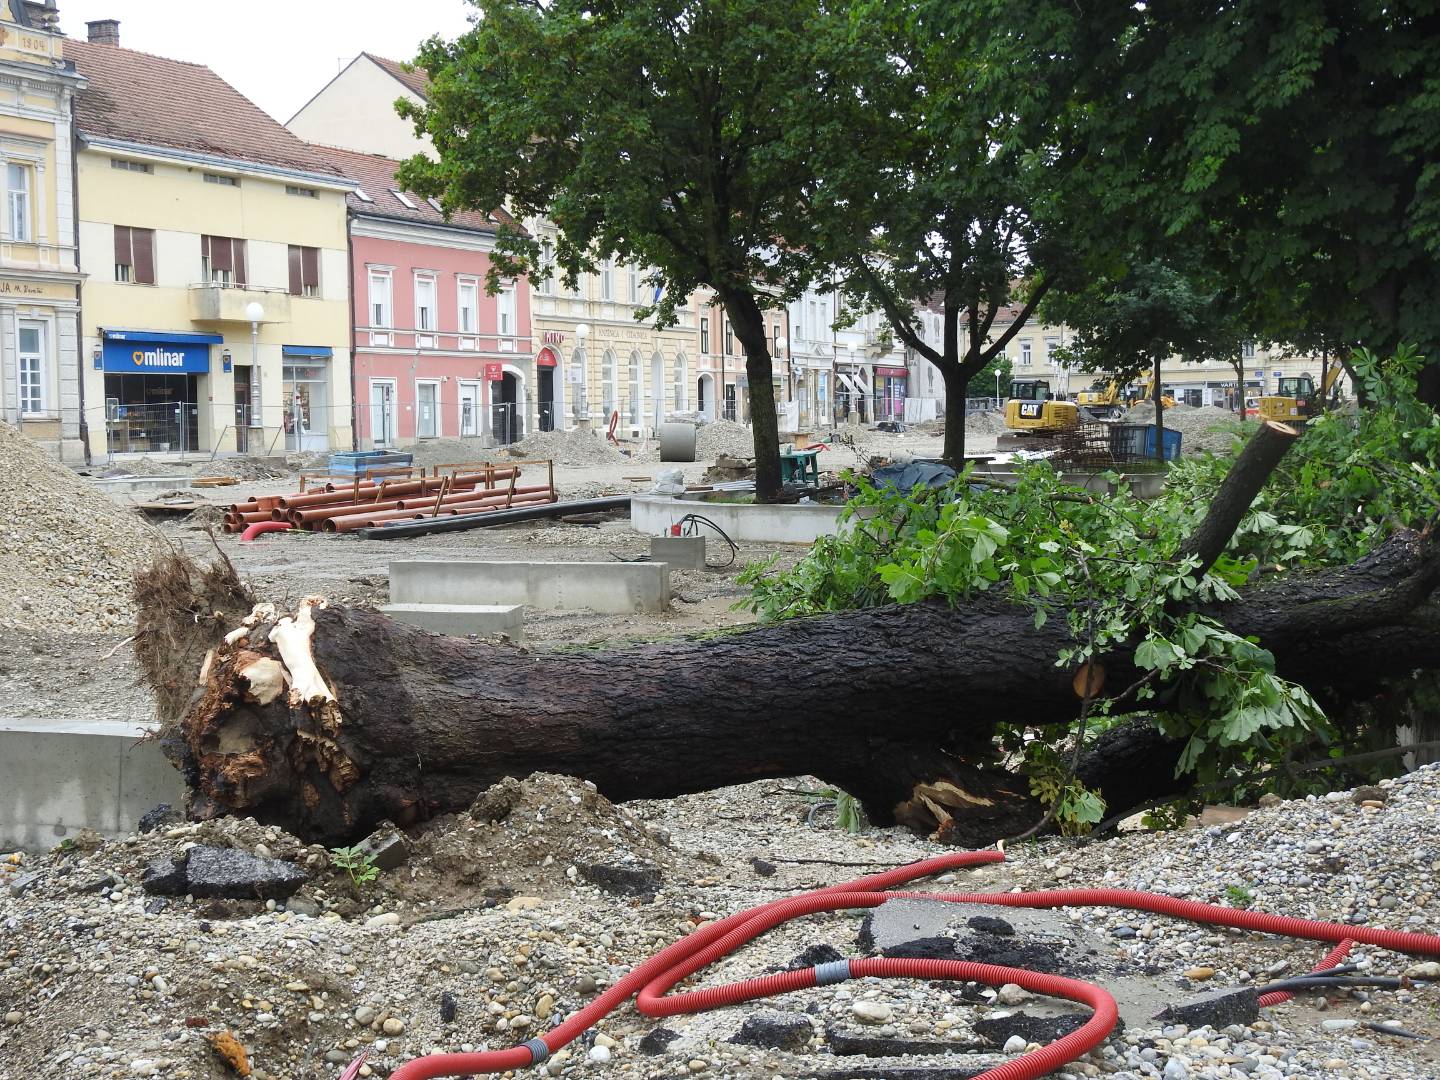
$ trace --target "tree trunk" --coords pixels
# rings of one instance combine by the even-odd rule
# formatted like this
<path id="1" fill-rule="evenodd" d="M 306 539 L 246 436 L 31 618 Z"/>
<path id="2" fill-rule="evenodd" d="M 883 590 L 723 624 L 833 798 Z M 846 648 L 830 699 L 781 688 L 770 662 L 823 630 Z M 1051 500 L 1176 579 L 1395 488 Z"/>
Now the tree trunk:
<path id="1" fill-rule="evenodd" d="M 1223 552 L 1240 521 L 1280 460 L 1301 433 L 1295 429 L 1275 422 L 1265 422 L 1249 441 L 1227 474 L 1205 518 L 1180 548 L 1178 554 L 1182 557 L 1193 555 L 1199 558 L 1197 573 L 1204 573 Z"/>
<path id="2" fill-rule="evenodd" d="M 754 296 L 750 292 L 732 291 L 722 296 L 726 312 L 745 353 L 751 423 L 755 449 L 756 495 L 757 502 L 776 502 L 782 490 L 779 450 L 778 418 L 773 385 L 773 366 L 765 331 L 763 314 Z"/>
<path id="3" fill-rule="evenodd" d="M 946 394 L 945 409 L 945 426 L 943 446 L 943 460 L 957 470 L 963 468 L 965 452 L 966 407 L 969 379 L 963 375 L 957 367 L 936 365 L 941 372 Z"/>
<path id="4" fill-rule="evenodd" d="M 1026 609 L 984 597 L 958 610 L 938 603 L 887 607 L 788 622 L 712 640 L 667 642 L 596 653 L 530 653 L 426 633 L 369 611 L 333 607 L 316 612 L 312 656 L 324 683 L 306 704 L 264 691 L 276 648 L 261 637 L 216 648 L 191 702 L 178 697 L 166 746 L 192 788 L 194 814 L 242 813 L 330 844 L 352 840 L 386 817 L 407 824 L 466 807 L 489 783 L 542 769 L 587 778 L 612 800 L 670 796 L 765 778 L 812 774 L 857 796 L 876 823 L 901 822 L 968 845 L 1016 834 L 1041 815 L 1022 778 L 996 766 L 992 741 L 995 724 L 1068 724 L 1078 709 L 1070 672 L 1057 667 L 1054 658 L 1070 639 L 1058 614 L 1038 630 Z M 1433 664 L 1440 646 L 1440 605 L 1430 598 L 1440 578 L 1440 557 L 1425 543 L 1406 537 L 1348 568 L 1278 579 L 1245 591 L 1241 601 L 1208 613 L 1273 651 L 1278 669 L 1332 708 L 1374 696 L 1378 679 Z M 1174 788 L 1173 769 L 1158 766 L 1139 772 L 1121 756 L 1113 769 L 1091 760 L 1083 776 L 1110 798 L 1112 811 Z M 188 604 L 178 611 L 142 613 L 158 642 L 196 629 Z M 1124 650 L 1104 659 L 1110 687 L 1128 686 L 1139 674 Z M 285 658 L 294 683 L 304 682 L 292 658 Z"/>
<path id="5" fill-rule="evenodd" d="M 1154 426 L 1155 432 L 1155 444 L 1154 455 L 1157 461 L 1163 464 L 1164 460 L 1164 446 L 1163 387 L 1161 378 L 1162 366 L 1162 357 L 1157 353 L 1153 358 L 1153 377 L 1152 396 L 1155 412 Z"/>

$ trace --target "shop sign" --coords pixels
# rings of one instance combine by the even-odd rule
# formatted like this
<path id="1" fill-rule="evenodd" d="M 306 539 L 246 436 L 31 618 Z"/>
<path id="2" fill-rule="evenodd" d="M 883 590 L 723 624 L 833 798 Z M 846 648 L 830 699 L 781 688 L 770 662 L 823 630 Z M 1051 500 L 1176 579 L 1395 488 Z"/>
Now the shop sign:
<path id="1" fill-rule="evenodd" d="M 542 339 L 545 344 L 563 344 L 566 335 L 562 332 L 556 331 L 545 331 Z"/>
<path id="2" fill-rule="evenodd" d="M 486 362 L 484 366 L 484 376 L 487 381 L 501 381 L 503 378 L 503 364 L 499 363 L 490 363 Z"/>
<path id="3" fill-rule="evenodd" d="M 0 297 L 23 299 L 27 298 L 68 300 L 74 301 L 76 297 L 75 286 L 59 282 L 49 282 L 29 281 L 0 278 Z"/>
<path id="4" fill-rule="evenodd" d="M 558 358 L 553 349 L 546 347 L 541 349 L 536 359 L 536 363 L 537 367 L 558 367 Z"/>
<path id="5" fill-rule="evenodd" d="M 873 370 L 876 375 L 895 378 L 904 378 L 908 377 L 908 369 L 903 367 L 877 367 Z"/>
<path id="6" fill-rule="evenodd" d="M 210 348 L 209 344 L 163 342 L 140 340 L 107 340 L 103 343 L 103 369 L 106 373 L 153 374 L 204 373 L 210 370 Z"/>

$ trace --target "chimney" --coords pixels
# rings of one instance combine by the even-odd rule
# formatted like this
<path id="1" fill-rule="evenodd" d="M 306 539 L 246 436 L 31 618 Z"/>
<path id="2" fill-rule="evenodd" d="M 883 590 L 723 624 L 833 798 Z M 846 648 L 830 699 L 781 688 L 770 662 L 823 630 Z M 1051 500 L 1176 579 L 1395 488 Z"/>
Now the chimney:
<path id="1" fill-rule="evenodd" d="M 119 46 L 120 42 L 119 35 L 120 20 L 112 19 L 106 19 L 87 22 L 88 41 L 93 44 Z"/>

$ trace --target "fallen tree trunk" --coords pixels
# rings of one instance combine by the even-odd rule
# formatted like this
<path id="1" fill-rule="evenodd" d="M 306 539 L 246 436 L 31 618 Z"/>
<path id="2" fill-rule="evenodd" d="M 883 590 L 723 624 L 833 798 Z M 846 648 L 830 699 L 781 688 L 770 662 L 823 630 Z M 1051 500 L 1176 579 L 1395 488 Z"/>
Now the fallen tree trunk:
<path id="1" fill-rule="evenodd" d="M 955 610 L 938 603 L 879 608 L 791 622 L 704 641 L 683 641 L 596 652 L 530 653 L 426 633 L 369 611 L 334 607 L 313 610 L 313 659 L 322 683 L 307 673 L 301 696 L 274 684 L 266 615 L 247 638 L 217 649 L 166 745 L 188 778 L 198 814 L 243 813 L 327 843 L 349 841 L 386 817 L 407 824 L 468 806 L 482 789 L 504 776 L 543 770 L 587 778 L 612 800 L 670 796 L 764 778 L 811 774 L 855 794 L 875 822 L 945 827 L 948 840 L 973 845 L 1012 835 L 1040 817 L 1022 778 L 996 767 L 990 738 L 997 723 L 1067 723 L 1077 707 L 1070 673 L 1054 665 L 1066 635 L 1060 618 L 1037 631 L 1027 610 L 990 600 Z M 1214 612 L 1235 633 L 1255 637 L 1274 652 L 1280 672 L 1333 702 L 1372 693 L 1376 678 L 1433 662 L 1440 636 L 1430 596 L 1440 571 L 1440 557 L 1414 537 L 1398 538 L 1352 567 L 1282 579 L 1246 590 L 1241 601 Z M 1111 769 L 1093 761 L 1082 776 L 1119 808 L 1163 792 L 1172 777 L 1168 764 L 1146 769 L 1120 754 Z M 1123 656 L 1106 659 L 1112 687 L 1137 676 Z M 277 630 L 289 649 L 309 632 L 303 619 Z"/>

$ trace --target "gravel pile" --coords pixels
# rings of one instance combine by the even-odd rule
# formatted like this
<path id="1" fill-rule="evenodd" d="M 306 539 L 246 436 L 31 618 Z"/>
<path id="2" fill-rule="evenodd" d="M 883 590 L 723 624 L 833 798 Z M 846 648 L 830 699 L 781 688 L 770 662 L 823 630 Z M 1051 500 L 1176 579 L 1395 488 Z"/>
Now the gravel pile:
<path id="1" fill-rule="evenodd" d="M 984 412 L 972 413 L 967 416 L 965 425 L 967 434 L 980 434 L 997 435 L 1007 430 L 1003 412 L 997 411 L 988 411 Z"/>
<path id="2" fill-rule="evenodd" d="M 840 833 L 802 794 L 815 780 L 775 781 L 615 809 L 574 781 L 536 776 L 504 797 L 420 833 L 411 861 L 357 892 L 317 849 L 255 822 L 188 823 L 110 843 L 84 837 L 66 850 L 0 865 L 0 1067 L 20 1076 L 209 1078 L 224 1076 L 210 1041 L 228 1032 L 244 1047 L 256 1080 L 331 1075 L 366 1047 L 375 1076 L 424 1051 L 506 1047 L 549 1029 L 646 957 L 712 918 L 792 892 L 847 879 L 942 850 L 899 830 Z M 1171 834 L 1130 834 L 1081 846 L 1054 839 L 1012 850 L 1008 862 L 945 875 L 916 887 L 948 890 L 1120 886 L 1330 920 L 1435 932 L 1440 926 L 1433 824 L 1440 809 L 1440 770 L 1432 767 L 1371 789 L 1278 805 L 1232 823 Z M 543 1067 L 548 1076 L 593 1078 L 918 1076 L 893 1069 L 983 1064 L 1024 1047 L 1023 1019 L 1038 1012 L 1024 992 L 922 982 L 863 980 L 693 1016 L 647 1021 L 628 1005 Z M 1056 1076 L 1178 1080 L 1276 1080 L 1283 1077 L 1421 1080 L 1438 1074 L 1435 1045 L 1364 1026 L 1371 1023 L 1436 1036 L 1437 971 L 1407 957 L 1361 948 L 1353 960 L 1374 974 L 1412 973 L 1413 985 L 1399 991 L 1335 991 L 1266 1010 L 1260 1019 L 1218 1027 L 1141 1021 Z M 1161 1001 L 1185 1002 L 1212 988 L 1247 986 L 1310 969 L 1325 947 L 1120 911 L 1066 908 L 1057 917 L 1099 948 L 1081 959 L 1102 983 L 1120 971 L 1152 982 Z M 287 902 L 169 899 L 145 894 L 138 880 L 151 859 L 197 844 L 292 859 L 312 880 Z M 857 913 L 816 916 L 777 928 L 697 977 L 706 986 L 866 950 Z M 469 894 L 411 892 L 410 876 L 462 884 Z M 612 871 L 634 856 L 654 865 L 660 881 Z M 987 1056 L 965 1053 L 982 1036 L 990 1042 Z"/>
<path id="3" fill-rule="evenodd" d="M 133 572 L 165 546 L 162 537 L 135 512 L 122 508 L 69 469 L 49 459 L 12 426 L 0 422 L 0 471 L 9 487 L 7 513 L 0 525 L 0 626 L 16 626 L 65 633 L 86 633 L 128 626 L 133 620 L 130 593 Z"/>
<path id="4" fill-rule="evenodd" d="M 454 439 L 423 440 L 405 451 L 413 454 L 415 466 L 426 466 L 480 462 L 503 462 L 518 459 L 551 460 L 558 464 L 578 466 L 620 463 L 627 459 L 598 432 L 575 429 L 570 431 L 536 432 L 515 443 L 497 447 L 483 447 L 478 440 Z"/>
<path id="5" fill-rule="evenodd" d="M 1182 432 L 1182 453 L 1189 455 L 1206 452 L 1221 453 L 1231 448 L 1241 423 L 1237 413 L 1213 406 L 1193 407 L 1178 404 L 1163 411 L 1166 428 Z M 1152 403 L 1145 403 L 1128 410 L 1125 420 L 1128 424 L 1154 424 L 1154 408 Z"/>
<path id="6" fill-rule="evenodd" d="M 753 458 L 755 454 L 753 433 L 747 426 L 728 420 L 720 419 L 698 428 L 696 440 L 696 459 L 702 461 L 712 461 L 721 454 L 741 458 Z"/>

